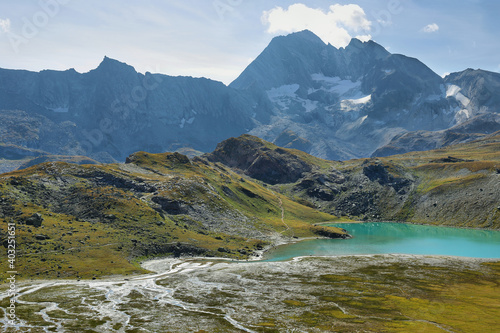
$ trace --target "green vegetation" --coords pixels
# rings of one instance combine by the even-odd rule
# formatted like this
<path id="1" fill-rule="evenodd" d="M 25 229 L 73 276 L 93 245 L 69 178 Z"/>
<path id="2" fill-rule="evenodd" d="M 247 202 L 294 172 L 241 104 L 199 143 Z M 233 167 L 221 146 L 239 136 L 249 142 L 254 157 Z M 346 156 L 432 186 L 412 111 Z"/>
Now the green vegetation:
<path id="1" fill-rule="evenodd" d="M 308 237 L 316 235 L 310 224 L 332 220 L 333 216 L 302 205 L 272 191 L 248 178 L 243 178 L 226 167 L 199 159 L 191 160 L 178 153 L 154 154 L 140 152 L 130 156 L 125 165 L 72 165 L 60 162 L 47 163 L 2 175 L 0 179 L 0 189 L 3 217 L 0 224 L 0 237 L 6 239 L 8 222 L 16 223 L 17 258 L 16 267 L 22 272 L 20 279 L 75 278 L 89 279 L 118 274 L 127 275 L 146 272 L 137 265 L 139 260 L 159 256 L 174 255 L 214 256 L 243 259 L 266 246 L 272 233 L 284 237 Z M 30 222 L 37 213 L 43 221 L 37 226 Z M 342 234 L 341 230 L 332 228 L 332 232 Z M 6 278 L 4 269 L 0 276 L 2 280 Z"/>
<path id="2" fill-rule="evenodd" d="M 185 260 L 187 271 L 169 275 L 152 284 L 123 280 L 109 281 L 105 284 L 90 281 L 72 282 L 43 286 L 24 284 L 22 289 L 29 292 L 21 296 L 17 312 L 18 318 L 37 329 L 44 327 L 53 332 L 58 324 L 66 332 L 102 331 L 105 327 L 132 332 L 140 330 L 183 332 L 227 332 L 238 331 L 232 322 L 257 332 L 280 332 L 292 330 L 311 332 L 319 331 L 352 332 L 366 331 L 381 332 L 489 332 L 499 324 L 498 311 L 500 304 L 500 263 L 487 261 L 453 258 L 375 256 L 371 257 L 305 258 L 292 262 L 252 263 L 203 262 L 204 267 L 195 268 L 201 261 Z M 8 298 L 0 302 L 1 307 L 7 306 Z"/>
<path id="3" fill-rule="evenodd" d="M 356 220 L 397 221 L 465 227 L 500 229 L 500 193 L 497 189 L 500 185 L 500 134 L 476 141 L 431 151 L 417 152 L 387 157 L 334 162 L 324 161 L 329 167 L 323 166 L 305 174 L 297 181 L 276 185 L 272 188 L 297 201 L 331 214 Z"/>
<path id="4" fill-rule="evenodd" d="M 126 164 L 84 165 L 50 162 L 0 175 L 0 238 L 4 244 L 7 237 L 7 223 L 16 223 L 17 254 L 16 263 L 24 278 L 100 278 L 104 276 L 143 273 L 137 262 L 152 257 L 185 255 L 244 259 L 265 248 L 274 239 L 290 241 L 294 238 L 323 236 L 340 237 L 344 234 L 340 229 L 312 226 L 318 223 L 337 220 L 390 220 L 437 224 L 465 227 L 500 228 L 500 170 L 500 136 L 428 152 L 417 152 L 383 158 L 354 160 L 343 162 L 326 161 L 296 150 L 281 148 L 256 137 L 245 135 L 222 142 L 213 153 L 191 159 L 178 153 L 154 154 L 139 152 L 130 156 Z M 0 278 L 5 279 L 5 273 L 0 273 Z"/>

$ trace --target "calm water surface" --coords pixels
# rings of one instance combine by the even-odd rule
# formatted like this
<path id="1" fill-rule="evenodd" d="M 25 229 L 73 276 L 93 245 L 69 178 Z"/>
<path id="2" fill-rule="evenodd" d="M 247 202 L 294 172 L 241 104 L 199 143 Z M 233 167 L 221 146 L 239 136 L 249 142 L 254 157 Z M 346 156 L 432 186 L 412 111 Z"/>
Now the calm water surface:
<path id="1" fill-rule="evenodd" d="M 500 231 L 479 230 L 405 224 L 399 223 L 386 223 L 375 222 L 371 223 L 352 223 L 330 224 L 328 225 L 345 229 L 354 237 L 350 239 L 322 239 L 308 240 L 278 247 L 268 252 L 266 261 L 280 261 L 290 259 L 294 257 L 311 255 L 322 256 L 364 254 L 407 254 L 430 255 L 444 255 L 483 258 L 500 258 Z"/>

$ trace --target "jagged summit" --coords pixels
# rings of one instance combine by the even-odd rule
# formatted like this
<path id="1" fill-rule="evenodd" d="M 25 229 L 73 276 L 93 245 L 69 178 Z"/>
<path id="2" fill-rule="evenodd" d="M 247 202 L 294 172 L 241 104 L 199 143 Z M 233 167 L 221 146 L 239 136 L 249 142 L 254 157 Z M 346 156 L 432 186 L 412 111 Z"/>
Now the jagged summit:
<path id="1" fill-rule="evenodd" d="M 360 40 L 356 38 L 352 38 L 350 42 L 346 47 L 347 48 L 363 48 L 363 47 L 365 43 Z"/>
<path id="2" fill-rule="evenodd" d="M 372 64 L 375 60 L 382 59 L 390 55 L 387 50 L 373 41 L 363 42 L 354 37 L 346 48 L 336 48 L 330 44 L 325 44 L 319 37 L 309 30 L 305 30 L 284 36 L 275 37 L 261 54 L 244 71 L 230 86 L 239 89 L 247 89 L 251 87 L 265 90 L 285 85 L 297 83 L 305 88 L 313 87 L 314 83 L 311 75 L 322 74 L 328 77 L 355 78 L 365 75 L 367 65 Z"/>
<path id="3" fill-rule="evenodd" d="M 322 39 L 308 29 L 286 35 L 284 36 L 278 36 L 273 38 L 274 41 L 293 41 L 310 42 L 319 44 L 326 45 L 322 40 Z"/>
<path id="4" fill-rule="evenodd" d="M 100 72 L 109 72 L 117 74 L 129 73 L 128 74 L 134 73 L 138 74 L 134 67 L 125 63 L 105 56 L 97 68 L 91 72 L 95 71 Z"/>
<path id="5" fill-rule="evenodd" d="M 346 47 L 338 48 L 324 42 L 311 31 L 305 30 L 284 36 L 275 37 L 257 58 L 229 85 L 207 79 L 138 73 L 132 66 L 106 56 L 95 70 L 82 74 L 72 70 L 35 72 L 0 69 L 0 110 L 11 110 L 0 114 L 0 133 L 7 133 L 0 142 L 62 155 L 85 155 L 100 161 L 112 159 L 122 160 L 135 151 L 161 153 L 189 147 L 204 152 L 212 150 L 217 142 L 246 133 L 289 147 L 294 147 L 321 158 L 340 160 L 369 156 L 397 136 L 412 131 L 439 131 L 448 129 L 484 113 L 500 113 L 500 74 L 470 69 L 442 78 L 417 59 L 389 52 L 374 41 L 362 41 L 354 37 Z"/>
<path id="6" fill-rule="evenodd" d="M 344 48 L 346 52 L 351 53 L 358 53 L 362 52 L 369 53 L 373 58 L 378 59 L 382 59 L 392 54 L 387 51 L 384 47 L 377 43 L 371 40 L 364 42 L 356 38 L 352 38 L 349 44 Z"/>
<path id="7" fill-rule="evenodd" d="M 129 66 L 129 65 L 125 63 L 109 57 L 108 56 L 104 56 L 104 57 L 99 66 L 99 67 L 104 66 L 109 66 L 114 64 L 115 65 L 124 65 Z"/>

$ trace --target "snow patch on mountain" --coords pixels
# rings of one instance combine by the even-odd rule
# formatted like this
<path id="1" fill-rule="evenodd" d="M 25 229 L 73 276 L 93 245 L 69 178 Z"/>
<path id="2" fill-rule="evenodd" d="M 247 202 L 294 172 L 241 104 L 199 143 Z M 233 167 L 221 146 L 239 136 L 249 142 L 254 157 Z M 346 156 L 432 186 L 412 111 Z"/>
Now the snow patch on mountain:
<path id="1" fill-rule="evenodd" d="M 455 85 L 449 84 L 451 85 L 447 85 L 446 97 L 448 98 L 449 97 L 455 96 L 456 94 L 460 92 L 461 88 Z"/>
<path id="2" fill-rule="evenodd" d="M 361 91 L 361 87 L 362 81 L 357 81 L 345 80 L 339 77 L 328 77 L 321 73 L 317 73 L 311 75 L 312 80 L 322 83 L 322 89 L 332 93 L 336 93 L 340 96 L 348 98 L 360 98 Z"/>
<path id="3" fill-rule="evenodd" d="M 313 111 L 317 108 L 318 103 L 317 101 L 313 101 L 309 100 L 300 99 L 300 101 L 305 109 L 306 114 L 307 113 Z"/>
<path id="4" fill-rule="evenodd" d="M 267 91 L 267 94 L 270 99 L 274 99 L 286 96 L 291 97 L 296 97 L 296 91 L 300 88 L 299 84 L 293 84 L 289 85 L 284 85 L 279 87 L 273 88 Z"/>
<path id="5" fill-rule="evenodd" d="M 461 88 L 455 85 L 447 85 L 446 97 L 453 97 L 458 101 L 465 107 L 469 106 L 470 100 L 470 99 L 465 96 L 460 92 Z"/>
<path id="6" fill-rule="evenodd" d="M 460 109 L 455 115 L 455 119 L 458 125 L 468 120 L 472 117 L 471 112 L 470 110 L 466 109 Z"/>
<path id="7" fill-rule="evenodd" d="M 342 112 L 349 113 L 350 118 L 351 120 L 355 120 L 357 119 L 359 115 L 359 111 L 367 104 L 371 101 L 371 95 L 367 95 L 367 96 L 361 98 L 355 99 L 346 99 L 341 101 L 340 105 L 340 109 Z"/>
<path id="8" fill-rule="evenodd" d="M 297 104 L 301 105 L 306 113 L 313 111 L 317 108 L 318 102 L 307 99 L 304 99 L 296 95 L 296 93 L 300 86 L 299 84 L 293 84 L 289 85 L 285 85 L 267 90 L 266 92 L 270 100 L 282 110 L 288 110 L 292 105 Z"/>
<path id="9" fill-rule="evenodd" d="M 349 99 L 341 101 L 344 102 L 356 105 L 362 104 L 366 104 L 370 102 L 371 100 L 371 94 L 357 99 Z"/>
<path id="10" fill-rule="evenodd" d="M 290 85 L 283 85 L 279 87 L 272 88 L 266 92 L 270 100 L 280 108 L 283 110 L 288 110 L 289 106 L 292 99 L 294 100 L 298 98 L 295 92 L 300 88 L 300 84 L 292 84 Z"/>

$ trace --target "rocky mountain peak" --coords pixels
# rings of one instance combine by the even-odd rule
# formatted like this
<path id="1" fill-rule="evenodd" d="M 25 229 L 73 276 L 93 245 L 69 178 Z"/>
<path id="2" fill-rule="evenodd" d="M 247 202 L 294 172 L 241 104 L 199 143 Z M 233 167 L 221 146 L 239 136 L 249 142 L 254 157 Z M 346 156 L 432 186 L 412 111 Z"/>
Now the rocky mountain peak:
<path id="1" fill-rule="evenodd" d="M 292 33 L 286 36 L 280 36 L 285 38 L 285 40 L 290 41 L 295 41 L 310 42 L 325 45 L 325 43 L 321 40 L 322 39 L 308 29 L 297 32 L 293 33 Z M 275 38 L 279 38 L 281 37 L 277 37 Z"/>
<path id="2" fill-rule="evenodd" d="M 377 43 L 372 40 L 367 41 L 363 42 L 356 38 L 352 38 L 351 41 L 345 49 L 349 53 L 355 53 L 364 52 L 368 54 L 375 59 L 381 59 L 386 57 L 390 55 L 391 53 L 387 51 L 384 47 Z"/>
<path id="3" fill-rule="evenodd" d="M 350 42 L 346 48 L 347 49 L 362 49 L 364 45 L 364 43 L 360 40 L 356 38 L 352 38 Z"/>
<path id="4" fill-rule="evenodd" d="M 137 73 L 134 67 L 127 64 L 111 58 L 110 58 L 106 56 L 104 58 L 97 68 L 90 72 L 98 72 L 102 73 L 103 72 L 105 73 L 116 74 L 120 73 L 137 74 Z"/>

